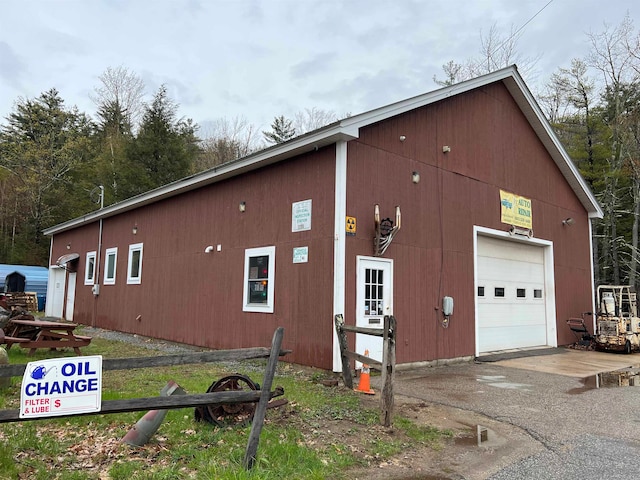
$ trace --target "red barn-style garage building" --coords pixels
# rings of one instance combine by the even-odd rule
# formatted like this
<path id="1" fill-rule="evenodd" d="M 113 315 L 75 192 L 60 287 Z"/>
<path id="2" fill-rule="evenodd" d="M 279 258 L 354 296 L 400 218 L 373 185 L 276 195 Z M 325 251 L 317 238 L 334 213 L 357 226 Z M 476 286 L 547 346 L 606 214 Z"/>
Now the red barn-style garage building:
<path id="1" fill-rule="evenodd" d="M 219 349 L 268 345 L 276 327 L 285 326 L 284 348 L 294 350 L 288 361 L 339 371 L 341 367 L 333 315 L 343 314 L 347 324 L 382 328 L 382 316 L 393 313 L 397 320 L 397 363 L 415 364 L 473 357 L 500 350 L 569 344 L 575 340 L 565 320 L 593 306 L 591 220 L 602 217 L 602 210 L 558 140 L 515 66 L 348 118 L 267 149 L 50 228 L 51 254 L 47 314 L 93 326 Z M 376 204 L 386 228 L 397 227 L 391 242 L 378 249 L 374 244 Z M 357 352 L 381 358 L 381 340 L 364 337 L 351 340 Z M 453 299 L 453 313 L 445 319 L 443 313 L 443 297 Z"/>

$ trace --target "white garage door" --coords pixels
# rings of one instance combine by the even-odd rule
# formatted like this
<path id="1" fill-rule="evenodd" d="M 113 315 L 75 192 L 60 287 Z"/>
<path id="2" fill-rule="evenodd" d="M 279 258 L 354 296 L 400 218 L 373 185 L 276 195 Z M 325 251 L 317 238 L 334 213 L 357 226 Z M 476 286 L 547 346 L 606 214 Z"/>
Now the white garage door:
<path id="1" fill-rule="evenodd" d="M 478 235 L 477 248 L 477 262 L 478 342 L 479 353 L 511 349 L 548 345 L 545 311 L 544 270 L 544 249 L 540 247 Z"/>

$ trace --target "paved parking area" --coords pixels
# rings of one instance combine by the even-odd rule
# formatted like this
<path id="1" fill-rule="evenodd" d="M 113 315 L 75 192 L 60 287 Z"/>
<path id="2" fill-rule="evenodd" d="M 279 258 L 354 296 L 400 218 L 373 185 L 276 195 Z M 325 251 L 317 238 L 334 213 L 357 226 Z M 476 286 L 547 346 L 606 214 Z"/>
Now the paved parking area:
<path id="1" fill-rule="evenodd" d="M 629 367 L 637 366 L 640 361 L 639 355 L 628 355 L 587 350 L 577 350 L 566 348 L 560 348 L 558 353 L 554 354 L 535 356 L 526 356 L 512 359 L 500 360 L 494 363 L 501 366 L 535 371 L 563 375 L 578 378 L 583 378 L 605 372 L 610 372 Z"/>
<path id="2" fill-rule="evenodd" d="M 640 354 L 627 355 L 560 348 L 557 353 L 478 363 L 468 363 L 403 371 L 398 372 L 395 392 L 400 397 L 440 407 L 459 423 L 469 426 L 470 431 L 483 422 L 491 431 L 492 442 L 477 446 L 469 445 L 464 455 L 458 453 L 459 461 L 452 459 L 454 478 L 477 479 L 538 478 L 542 479 L 571 478 L 634 478 L 638 470 L 628 470 L 640 457 L 640 387 L 629 386 L 628 375 L 640 371 Z M 627 381 L 597 381 L 598 374 L 625 369 Z"/>

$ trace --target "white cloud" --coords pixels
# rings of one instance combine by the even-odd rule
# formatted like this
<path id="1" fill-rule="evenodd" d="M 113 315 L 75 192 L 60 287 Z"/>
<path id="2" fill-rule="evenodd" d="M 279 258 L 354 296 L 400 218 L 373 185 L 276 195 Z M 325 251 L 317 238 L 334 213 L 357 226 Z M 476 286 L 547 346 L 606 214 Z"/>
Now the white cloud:
<path id="1" fill-rule="evenodd" d="M 452 59 L 460 63 L 479 54 L 481 30 L 485 35 L 494 24 L 504 34 L 530 20 L 549 0 L 475 0 L 398 0 L 391 2 L 384 0 L 237 0 L 233 1 L 161 0 L 150 2 L 115 0 L 90 1 L 42 1 L 3 0 L 0 21 L 0 118 L 9 114 L 17 97 L 33 97 L 56 86 L 67 103 L 93 115 L 95 107 L 88 97 L 105 68 L 123 66 L 145 79 L 149 98 L 163 82 L 176 102 L 180 104 L 179 114 L 201 122 L 218 118 L 243 116 L 260 128 L 267 128 L 275 115 L 293 116 L 298 110 L 315 107 L 339 113 L 360 112 L 436 88 L 432 76 L 442 76 L 442 65 Z M 572 58 L 584 56 L 589 48 L 586 31 L 601 31 L 604 21 L 616 26 L 628 10 L 637 17 L 640 12 L 640 1 L 625 0 L 603 3 L 597 0 L 554 0 L 523 29 L 518 50 L 522 57 L 539 57 L 537 80 L 544 81 L 556 68 L 569 65 Z"/>

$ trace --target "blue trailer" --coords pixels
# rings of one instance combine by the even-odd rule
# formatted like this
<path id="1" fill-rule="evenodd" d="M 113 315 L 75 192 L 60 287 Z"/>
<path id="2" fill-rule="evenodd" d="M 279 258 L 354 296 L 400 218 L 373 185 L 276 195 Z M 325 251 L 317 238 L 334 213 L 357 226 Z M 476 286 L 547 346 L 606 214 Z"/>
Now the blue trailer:
<path id="1" fill-rule="evenodd" d="M 43 311 L 45 306 L 48 280 L 48 271 L 47 267 L 18 265 L 0 264 L 0 292 L 32 292 L 36 293 L 38 302 L 38 310 Z"/>

